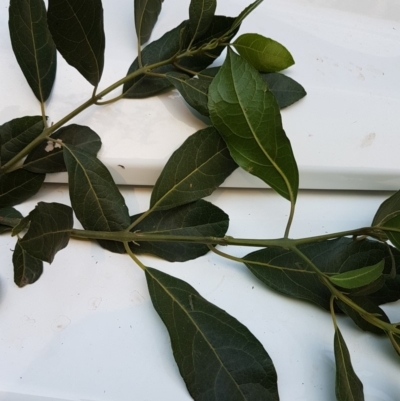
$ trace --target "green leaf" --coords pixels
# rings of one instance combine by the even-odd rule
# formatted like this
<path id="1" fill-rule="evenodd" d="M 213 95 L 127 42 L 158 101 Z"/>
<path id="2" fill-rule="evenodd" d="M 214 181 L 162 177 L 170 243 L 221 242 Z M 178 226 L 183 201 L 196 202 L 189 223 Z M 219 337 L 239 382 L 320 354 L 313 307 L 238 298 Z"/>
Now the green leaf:
<path id="1" fill-rule="evenodd" d="M 382 203 L 373 219 L 372 226 L 381 227 L 388 229 L 392 229 L 392 231 L 385 231 L 386 235 L 397 249 L 400 249 L 400 191 L 398 191 Z"/>
<path id="2" fill-rule="evenodd" d="M 348 289 L 352 289 L 361 287 L 369 284 L 378 279 L 382 275 L 385 265 L 385 259 L 376 264 L 369 266 L 362 267 L 362 268 L 335 275 L 330 277 L 330 281 L 334 284 L 343 288 Z"/>
<path id="3" fill-rule="evenodd" d="M 336 380 L 335 387 L 336 397 L 338 401 L 364 401 L 363 385 L 353 369 L 349 352 L 343 337 L 338 327 L 335 327 L 334 346 L 334 350 L 336 365 Z"/>
<path id="4" fill-rule="evenodd" d="M 59 52 L 70 65 L 77 69 L 82 76 L 93 86 L 97 86 L 100 80 L 103 71 L 104 63 L 105 37 L 103 25 L 103 10 L 101 0 L 49 0 L 48 11 L 48 24 L 54 41 Z"/>
<path id="5" fill-rule="evenodd" d="M 229 216 L 217 207 L 210 203 L 203 200 L 198 201 L 172 209 L 153 212 L 133 228 L 139 234 L 155 234 L 167 236 L 173 235 L 188 236 L 217 237 L 222 237 L 226 234 L 229 224 Z M 140 254 L 145 253 L 153 254 L 172 262 L 181 262 L 194 259 L 207 253 L 209 249 L 207 245 L 184 242 L 147 242 L 136 241 L 136 243 L 130 245 L 133 251 Z M 133 222 L 141 215 L 137 215 L 130 218 Z"/>
<path id="6" fill-rule="evenodd" d="M 214 15 L 216 8 L 217 4 L 216 0 L 191 0 L 189 8 L 189 28 L 192 34 L 194 39 L 200 37 L 207 32 Z"/>
<path id="7" fill-rule="evenodd" d="M 193 287 L 183 281 L 151 268 L 146 268 L 146 277 L 150 294 L 154 307 L 169 331 L 174 356 L 189 392 L 194 400 L 264 401 L 278 401 L 277 376 L 272 361 L 260 342 L 255 338 L 247 328 L 223 310 L 205 300 Z"/>
<path id="8" fill-rule="evenodd" d="M 30 224 L 28 231 L 19 242 L 20 247 L 31 256 L 37 259 L 51 263 L 56 253 L 67 246 L 69 241 L 71 231 L 73 227 L 73 219 L 71 207 L 57 203 L 49 203 L 39 202 L 35 209 L 29 213 Z"/>
<path id="9" fill-rule="evenodd" d="M 291 297 L 307 300 L 329 310 L 330 292 L 299 255 L 289 250 L 273 248 L 268 248 L 251 253 L 243 258 L 247 261 L 246 265 L 255 276 L 272 289 Z M 368 240 L 356 241 L 346 237 L 338 239 L 299 245 L 298 249 L 322 271 L 327 274 L 336 274 L 359 269 L 385 260 L 386 269 L 391 270 L 391 257 L 388 246 L 377 241 Z M 373 294 L 367 296 L 372 300 L 377 304 L 394 301 L 400 298 L 400 252 L 392 248 L 392 251 L 398 271 L 395 280 L 385 276 L 385 285 Z"/>
<path id="10" fill-rule="evenodd" d="M 0 208 L 12 206 L 19 204 L 30 198 L 38 192 L 43 183 L 45 178 L 45 174 L 38 174 L 19 169 L 12 172 L 0 175 Z"/>
<path id="11" fill-rule="evenodd" d="M 43 272 L 43 262 L 35 258 L 30 255 L 20 246 L 20 242 L 17 241 L 14 251 L 13 255 L 14 277 L 14 281 L 17 286 L 22 288 L 26 285 L 35 283 L 39 279 Z"/>
<path id="12" fill-rule="evenodd" d="M 268 89 L 272 92 L 275 97 L 280 109 L 287 107 L 301 99 L 307 94 L 304 88 L 297 82 L 291 78 L 279 73 L 269 73 L 267 74 L 261 74 L 262 78 L 266 82 Z"/>
<path id="13" fill-rule="evenodd" d="M 164 210 L 195 201 L 209 195 L 235 170 L 237 166 L 230 156 L 226 145 L 216 130 L 212 127 L 208 127 L 197 132 L 189 137 L 171 156 L 160 175 L 153 189 L 150 203 L 150 207 L 155 210 Z"/>
<path id="14" fill-rule="evenodd" d="M 43 118 L 40 116 L 25 116 L 27 117 L 17 118 L 9 121 L 0 126 L 0 166 L 5 164 L 15 156 L 38 136 L 41 134 L 44 128 Z"/>
<path id="15" fill-rule="evenodd" d="M 233 45 L 240 55 L 252 65 L 256 69 L 261 72 L 276 72 L 287 68 L 294 64 L 294 60 L 289 51 L 281 44 L 269 38 L 261 36 L 263 35 L 247 33 L 249 34 L 244 34 L 237 38 Z"/>
<path id="16" fill-rule="evenodd" d="M 51 92 L 54 82 L 56 74 L 56 48 L 47 25 L 46 10 L 43 0 L 10 0 L 9 15 L 9 26 L 11 42 L 13 50 L 19 65 L 28 83 L 38 100 L 43 103 L 47 100 Z"/>
<path id="17" fill-rule="evenodd" d="M 361 328 L 362 330 L 367 331 L 380 335 L 385 334 L 385 332 L 381 329 L 365 320 L 361 315 L 352 308 L 340 300 L 336 300 L 337 303 L 341 310 L 353 320 L 357 326 Z M 350 296 L 351 300 L 359 306 L 368 312 L 377 316 L 383 321 L 387 323 L 391 323 L 389 319 L 383 310 L 373 301 L 366 297 L 356 297 Z"/>
<path id="18" fill-rule="evenodd" d="M 29 215 L 24 217 L 12 228 L 12 232 L 11 234 L 12 236 L 16 236 L 20 234 L 20 233 L 28 228 L 31 220 Z"/>
<path id="19" fill-rule="evenodd" d="M 185 28 L 188 21 L 184 21 L 178 26 L 165 34 L 159 39 L 152 42 L 143 49 L 141 56 L 143 65 L 151 65 L 160 61 L 169 59 L 178 53 L 181 49 L 182 44 L 181 42 L 182 32 Z M 125 83 L 123 87 L 124 98 L 143 98 L 152 96 L 172 86 L 167 79 L 163 77 L 149 76 L 143 74 Z M 153 72 L 161 74 L 175 70 L 173 66 L 169 64 L 152 70 Z M 139 69 L 139 63 L 137 57 L 129 68 L 127 75 Z"/>
<path id="20" fill-rule="evenodd" d="M 162 0 L 134 0 L 134 12 L 136 33 L 140 44 L 141 45 L 145 44 L 150 38 L 151 34 L 156 23 L 162 7 Z"/>
<path id="21" fill-rule="evenodd" d="M 297 196 L 299 181 L 297 166 L 290 143 L 283 129 L 279 108 L 273 95 L 268 89 L 257 71 L 239 56 L 229 49 L 227 58 L 209 88 L 209 101 L 208 105 L 212 122 L 221 134 L 227 144 L 233 158 L 238 165 L 250 173 L 260 178 L 285 198 L 294 203 Z"/>
<path id="22" fill-rule="evenodd" d="M 21 213 L 15 209 L 11 207 L 0 208 L 0 234 L 9 231 L 11 231 L 13 227 L 17 225 L 23 217 Z"/>
<path id="23" fill-rule="evenodd" d="M 130 218 L 124 199 L 118 189 L 109 172 L 99 159 L 92 155 L 72 145 L 64 145 L 63 149 L 65 162 L 67 167 L 69 180 L 69 189 L 72 207 L 78 219 L 86 230 L 107 231 L 120 231 L 126 229 L 130 224 Z M 118 242 L 113 241 L 99 240 L 100 245 L 113 252 L 124 253 L 125 251 L 123 244 Z"/>
<path id="24" fill-rule="evenodd" d="M 30 153 L 25 160 L 24 165 L 24 169 L 38 173 L 53 173 L 67 171 L 64 160 L 62 146 L 49 141 L 44 141 Z M 74 146 L 95 156 L 96 156 L 101 147 L 101 139 L 90 127 L 73 124 L 61 128 L 52 135 L 52 138 L 60 140 L 64 143 Z"/>

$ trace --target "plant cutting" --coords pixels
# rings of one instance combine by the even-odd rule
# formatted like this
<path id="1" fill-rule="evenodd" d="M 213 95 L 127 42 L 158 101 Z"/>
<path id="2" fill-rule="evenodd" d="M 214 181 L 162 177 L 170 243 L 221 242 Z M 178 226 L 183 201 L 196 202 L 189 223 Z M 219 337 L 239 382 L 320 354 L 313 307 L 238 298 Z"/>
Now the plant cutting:
<path id="1" fill-rule="evenodd" d="M 189 284 L 142 262 L 141 254 L 150 254 L 172 262 L 188 262 L 211 252 L 245 266 L 259 280 L 272 289 L 293 298 L 312 302 L 331 314 L 334 328 L 333 345 L 336 364 L 336 400 L 364 400 L 363 386 L 352 366 L 350 354 L 336 318 L 336 314 L 345 314 L 362 330 L 387 337 L 395 352 L 400 353 L 400 323 L 391 322 L 379 305 L 398 300 L 400 292 L 399 275 L 399 193 L 394 194 L 379 207 L 369 227 L 305 238 L 291 238 L 290 232 L 298 196 L 299 174 L 290 142 L 283 128 L 280 110 L 305 96 L 302 86 L 279 72 L 295 64 L 291 54 L 282 44 L 256 33 L 239 33 L 242 21 L 261 4 L 262 0 L 256 0 L 235 17 L 218 15 L 216 0 L 191 0 L 187 19 L 150 43 L 151 34 L 162 9 L 162 1 L 134 1 L 134 7 L 138 52 L 126 74 L 104 89 L 99 89 L 103 70 L 105 41 L 101 0 L 49 0 L 47 10 L 42 0 L 29 1 L 11 0 L 9 10 L 10 37 L 16 59 L 31 89 L 38 100 L 38 116 L 18 116 L 0 126 L 0 231 L 16 238 L 13 252 L 14 282 L 21 287 L 35 283 L 43 273 L 43 262 L 52 263 L 56 255 L 74 239 L 93 240 L 107 252 L 126 253 L 144 273 L 153 305 L 169 332 L 174 358 L 191 397 L 196 400 L 279 400 L 278 373 L 264 345 L 238 320 L 207 300 Z M 90 127 L 76 124 L 72 120 L 85 110 L 110 104 L 122 99 L 132 99 L 132 107 L 143 99 L 173 89 L 178 90 L 182 97 L 209 124 L 188 138 L 170 157 L 153 188 L 148 209 L 129 212 L 121 192 L 97 154 L 102 140 Z M 234 238 L 228 234 L 229 217 L 223 210 L 206 200 L 237 167 L 265 181 L 288 204 L 287 224 L 275 239 Z M 86 101 L 53 122 L 46 112 L 56 74 L 57 52 L 94 87 Z M 67 171 L 71 205 L 41 202 L 25 217 L 14 207 L 38 193 L 47 174 Z M 258 247 L 257 251 L 238 257 L 228 252 L 231 246 Z M 225 49 L 221 67 L 212 65 Z M 74 228 L 74 213 L 84 229 Z"/>

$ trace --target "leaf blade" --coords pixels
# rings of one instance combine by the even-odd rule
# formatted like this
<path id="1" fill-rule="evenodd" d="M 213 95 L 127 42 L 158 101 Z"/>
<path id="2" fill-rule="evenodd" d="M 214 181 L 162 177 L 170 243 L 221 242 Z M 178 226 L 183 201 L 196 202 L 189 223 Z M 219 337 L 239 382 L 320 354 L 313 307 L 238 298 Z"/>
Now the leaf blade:
<path id="1" fill-rule="evenodd" d="M 43 272 L 43 262 L 35 258 L 25 251 L 21 246 L 19 241 L 17 241 L 13 254 L 14 277 L 14 281 L 17 286 L 21 288 L 29 284 L 33 284 L 35 282 L 39 279 Z"/>
<path id="2" fill-rule="evenodd" d="M 0 126 L 0 166 L 5 164 L 15 156 L 27 145 L 40 135 L 44 128 L 43 118 L 40 116 L 25 116 L 27 117 L 17 118 L 9 121 Z"/>
<path id="3" fill-rule="evenodd" d="M 153 212 L 133 228 L 139 234 L 179 235 L 186 236 L 223 237 L 227 232 L 229 224 L 229 218 L 227 214 L 214 205 L 203 200 L 198 201 L 171 209 Z M 208 246 L 203 244 L 176 242 L 150 242 L 152 241 L 141 242 L 139 238 L 134 244 L 130 244 L 132 251 L 139 254 L 148 253 L 155 255 L 172 262 L 182 262 L 196 258 L 209 252 Z M 141 215 L 132 216 L 131 220 L 134 221 Z"/>
<path id="4" fill-rule="evenodd" d="M 214 16 L 217 4 L 216 0 L 191 0 L 189 8 L 189 28 L 193 36 L 193 39 L 195 39 L 202 36 L 208 29 L 213 17 Z"/>
<path id="5" fill-rule="evenodd" d="M 256 70 L 229 49 L 228 56 L 209 88 L 209 100 L 208 104 L 211 120 L 226 142 L 233 158 L 243 169 L 260 178 L 286 199 L 294 203 L 297 197 L 299 179 L 297 166 L 290 143 L 283 129 L 279 108 L 273 95 L 267 89 L 264 82 Z"/>
<path id="6" fill-rule="evenodd" d="M 27 232 L 19 242 L 20 247 L 31 256 L 39 260 L 51 263 L 56 253 L 67 246 L 69 241 L 70 235 L 73 225 L 72 208 L 63 204 L 39 202 L 33 211 L 29 213 L 30 224 Z"/>
<path id="7" fill-rule="evenodd" d="M 235 170 L 237 166 L 230 156 L 226 145 L 216 130 L 212 126 L 198 131 L 187 139 L 173 154 L 168 161 L 160 175 L 153 189 L 149 206 L 155 210 L 164 210 L 197 200 L 209 195 Z"/>
<path id="8" fill-rule="evenodd" d="M 50 94 L 55 80 L 57 60 L 56 57 L 56 48 L 47 25 L 46 10 L 43 0 L 11 0 L 9 10 L 9 24 L 10 36 L 13 50 L 19 65 L 28 83 L 38 100 L 43 103 L 47 100 Z"/>
<path id="9" fill-rule="evenodd" d="M 286 69 L 294 64 L 294 59 L 288 50 L 282 45 L 272 39 L 264 37 L 262 35 L 249 33 L 242 35 L 236 39 L 233 45 L 240 55 L 252 65 L 256 69 L 261 72 L 277 72 Z"/>
<path id="10" fill-rule="evenodd" d="M 149 40 L 154 27 L 156 23 L 162 7 L 162 0 L 134 0 L 134 9 L 135 27 L 140 46 L 144 44 Z"/>
<path id="11" fill-rule="evenodd" d="M 104 63 L 105 37 L 103 23 L 103 10 L 101 0 L 85 0 L 84 2 L 77 0 L 49 0 L 48 13 L 48 20 L 49 28 L 58 51 L 70 65 L 77 69 L 82 76 L 93 86 L 97 86 L 100 80 L 103 71 Z"/>
<path id="12" fill-rule="evenodd" d="M 151 268 L 146 268 L 145 272 L 151 298 L 154 306 L 170 333 L 174 356 L 183 377 L 190 393 L 195 400 L 214 399 L 226 399 L 228 395 L 230 401 L 252 401 L 261 400 L 278 401 L 277 378 L 272 361 L 262 346 L 246 327 L 222 310 L 201 297 L 194 288 L 181 280 Z"/>
<path id="13" fill-rule="evenodd" d="M 113 180 L 107 168 L 94 156 L 86 152 L 71 145 L 64 144 L 63 151 L 65 161 L 68 173 L 71 204 L 78 219 L 86 230 L 109 231 L 120 231 L 126 229 L 130 223 L 130 219 L 127 207 L 125 201 Z M 114 252 L 121 253 L 125 252 L 123 244 L 117 242 L 102 240 L 98 242 L 105 248 Z"/>
<path id="14" fill-rule="evenodd" d="M 363 385 L 353 369 L 349 352 L 343 337 L 338 327 L 335 327 L 334 346 L 334 350 L 336 365 L 336 378 L 335 387 L 336 397 L 338 401 L 364 401 Z"/>
<path id="15" fill-rule="evenodd" d="M 20 169 L 12 172 L 0 175 L 0 208 L 12 206 L 22 203 L 38 192 L 44 182 L 45 174 L 38 174 Z"/>

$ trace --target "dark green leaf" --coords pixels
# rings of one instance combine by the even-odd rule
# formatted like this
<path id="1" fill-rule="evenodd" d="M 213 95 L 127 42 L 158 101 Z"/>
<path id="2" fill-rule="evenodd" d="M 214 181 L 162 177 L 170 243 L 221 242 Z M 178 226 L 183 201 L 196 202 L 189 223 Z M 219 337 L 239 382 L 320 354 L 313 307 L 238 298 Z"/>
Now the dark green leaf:
<path id="1" fill-rule="evenodd" d="M 208 105 L 212 122 L 221 134 L 226 142 L 233 158 L 243 169 L 260 178 L 274 189 L 282 196 L 294 203 L 297 195 L 299 180 L 297 166 L 290 143 L 283 129 L 279 108 L 273 95 L 268 89 L 257 71 L 239 56 L 228 49 L 228 56 L 209 88 L 209 101 Z"/>
<path id="2" fill-rule="evenodd" d="M 41 102 L 45 102 L 51 93 L 56 73 L 56 48 L 47 25 L 46 10 L 43 0 L 10 0 L 9 15 L 9 24 L 10 36 L 13 50 L 19 65 L 26 79 L 37 99 Z"/>
<path id="3" fill-rule="evenodd" d="M 105 231 L 120 231 L 126 229 L 130 223 L 130 218 L 124 199 L 118 189 L 106 167 L 94 156 L 72 145 L 64 145 L 64 157 L 68 172 L 71 203 L 75 213 L 84 228 L 88 230 Z M 98 242 L 105 248 L 113 252 L 124 253 L 125 251 L 123 244 L 118 242 L 102 240 Z"/>
<path id="4" fill-rule="evenodd" d="M 67 62 L 79 71 L 82 76 L 95 87 L 99 83 L 103 71 L 104 63 L 105 38 L 103 24 L 103 10 L 101 0 L 49 0 L 48 13 L 48 19 L 49 27 L 57 49 Z"/>
<path id="5" fill-rule="evenodd" d="M 146 277 L 153 305 L 169 331 L 174 356 L 189 392 L 194 400 L 243 401 L 278 401 L 277 376 L 272 361 L 260 342 L 255 338 L 247 328 L 223 310 L 212 304 L 199 295 L 195 289 L 183 281 L 151 268 L 146 268 Z"/>
<path id="6" fill-rule="evenodd" d="M 31 284 L 35 282 L 39 279 L 43 272 L 43 262 L 33 257 L 26 252 L 20 245 L 19 240 L 16 244 L 13 255 L 14 276 L 14 280 L 15 284 L 19 287 L 23 287 L 28 284 Z"/>
<path id="7" fill-rule="evenodd" d="M 170 82 L 180 93 L 184 99 L 187 103 L 201 114 L 205 116 L 209 116 L 208 107 L 208 88 L 211 83 L 211 79 L 206 77 L 199 76 L 195 78 L 192 78 L 188 75 L 181 73 L 175 72 L 167 73 L 167 78 Z"/>
<path id="8" fill-rule="evenodd" d="M 385 265 L 385 259 L 376 264 L 369 266 L 362 267 L 362 268 L 338 274 L 330 277 L 330 281 L 334 284 L 340 287 L 347 289 L 353 289 L 368 285 L 378 279 L 382 275 Z"/>
<path id="9" fill-rule="evenodd" d="M 142 54 L 142 65 L 151 65 L 158 62 L 171 59 L 189 46 L 191 37 L 187 32 L 187 27 L 188 21 L 183 21 L 179 26 L 168 32 L 159 39 L 152 42 L 143 49 Z M 155 95 L 173 86 L 166 77 L 143 75 L 134 78 L 125 84 L 123 90 L 125 98 L 143 98 Z M 223 16 L 214 16 L 207 31 L 199 38 L 192 43 L 193 47 L 199 48 L 211 41 L 219 40 L 225 42 L 230 40 L 239 29 L 230 30 L 235 19 Z M 221 53 L 225 46 L 221 45 L 206 51 L 201 51 L 197 54 L 185 58 L 181 58 L 177 64 L 186 70 L 197 71 L 201 71 L 213 62 Z M 152 71 L 159 74 L 165 74 L 172 71 L 179 71 L 179 68 L 175 68 L 172 64 L 168 64 L 154 69 Z M 137 57 L 128 70 L 129 74 L 139 69 L 139 63 Z"/>
<path id="10" fill-rule="evenodd" d="M 194 39 L 200 37 L 207 32 L 214 15 L 216 8 L 217 4 L 216 0 L 191 0 L 189 11 L 189 28 L 192 34 Z"/>
<path id="11" fill-rule="evenodd" d="M 149 39 L 156 23 L 162 7 L 162 0 L 134 0 L 134 8 L 135 24 L 136 32 L 140 45 L 145 44 Z"/>
<path id="12" fill-rule="evenodd" d="M 165 166 L 153 189 L 150 203 L 150 207 L 155 210 L 167 209 L 195 201 L 209 195 L 235 170 L 237 166 L 230 156 L 226 145 L 218 133 L 212 126 L 201 130 L 190 136 L 172 155 Z"/>
<path id="13" fill-rule="evenodd" d="M 334 350 L 336 365 L 336 380 L 335 387 L 336 397 L 338 401 L 364 401 L 363 385 L 353 369 L 349 352 L 343 337 L 338 327 L 335 327 L 334 346 Z"/>
<path id="14" fill-rule="evenodd" d="M 9 231 L 18 224 L 23 217 L 21 213 L 15 209 L 11 207 L 0 208 L 0 234 Z"/>
<path id="15" fill-rule="evenodd" d="M 178 53 L 181 49 L 181 31 L 188 25 L 186 20 L 177 27 L 166 33 L 159 39 L 152 42 L 143 49 L 141 56 L 143 65 L 151 65 L 160 61 L 169 59 Z M 124 84 L 123 90 L 125 98 L 143 98 L 152 96 L 172 86 L 167 79 L 163 77 L 147 76 L 143 74 L 135 78 Z M 176 69 L 170 64 L 154 69 L 153 72 L 162 74 Z M 127 75 L 139 69 L 139 63 L 137 57 L 129 69 Z"/>
<path id="16" fill-rule="evenodd" d="M 294 64 L 294 60 L 289 51 L 284 46 L 270 38 L 263 37 L 262 35 L 249 33 L 241 35 L 234 43 L 234 46 L 238 53 L 256 69 L 261 72 L 277 72 L 287 68 Z"/>
<path id="17" fill-rule="evenodd" d="M 0 175 L 0 208 L 17 205 L 25 201 L 38 192 L 45 179 L 45 174 L 38 174 L 19 169 L 12 172 Z"/>
<path id="18" fill-rule="evenodd" d="M 300 256 L 289 250 L 268 248 L 248 254 L 244 259 L 249 262 L 245 264 L 252 273 L 268 286 L 279 292 L 292 297 L 310 301 L 328 310 L 331 294 Z M 354 241 L 348 237 L 334 240 L 324 241 L 297 246 L 299 250 L 308 258 L 324 273 L 341 273 L 362 268 L 379 262 L 384 258 L 386 267 L 390 272 L 391 256 L 387 246 L 379 242 L 370 240 Z M 400 252 L 392 249 L 398 272 L 395 279 L 386 276 L 385 285 L 379 290 L 367 297 L 378 304 L 395 301 L 400 298 Z"/>
<path id="19" fill-rule="evenodd" d="M 41 134 L 44 128 L 43 118 L 40 116 L 26 116 L 28 117 L 16 118 L 0 126 L 0 166 L 5 164 L 15 156 L 38 136 Z"/>
<path id="20" fill-rule="evenodd" d="M 27 232 L 19 242 L 20 247 L 27 253 L 37 259 L 51 263 L 56 253 L 67 246 L 69 241 L 71 229 L 73 228 L 73 219 L 71 207 L 57 203 L 48 203 L 40 202 L 33 211 L 29 213 L 30 223 L 29 228 Z"/>
<path id="21" fill-rule="evenodd" d="M 153 212 L 133 228 L 139 234 L 176 235 L 186 236 L 221 237 L 225 235 L 229 225 L 229 216 L 217 207 L 210 203 L 203 200 L 197 200 L 199 201 L 167 210 Z M 181 262 L 196 258 L 207 253 L 209 249 L 207 245 L 183 242 L 143 242 L 137 241 L 137 244 L 131 244 L 131 249 L 136 253 L 150 253 L 172 262 L 178 261 Z M 133 222 L 141 215 L 137 215 L 130 218 Z"/>
<path id="22" fill-rule="evenodd" d="M 50 141 L 44 141 L 30 153 L 25 160 L 24 165 L 24 169 L 38 173 L 49 173 L 62 172 L 67 170 L 65 164 L 61 145 L 56 144 Z M 52 138 L 60 140 L 64 143 L 72 145 L 93 155 L 96 156 L 101 147 L 101 139 L 93 130 L 86 126 L 73 124 L 61 128 L 52 135 Z"/>
<path id="23" fill-rule="evenodd" d="M 280 109 L 282 109 L 296 102 L 305 96 L 306 92 L 302 86 L 297 82 L 291 78 L 279 73 L 270 73 L 266 74 L 261 74 L 262 78 L 267 84 L 268 89 L 272 92 L 276 99 Z"/>
<path id="24" fill-rule="evenodd" d="M 22 218 L 12 229 L 12 234 L 10 235 L 14 236 L 19 235 L 22 231 L 27 229 L 29 227 L 31 219 L 30 220 L 30 215 L 27 216 Z"/>
<path id="25" fill-rule="evenodd" d="M 232 30 L 232 26 L 235 20 L 234 18 L 223 16 L 215 15 L 212 19 L 207 31 L 200 37 L 193 42 L 192 46 L 198 49 L 212 42 L 214 43 L 220 43 L 215 48 L 205 51 L 201 51 L 197 54 L 184 58 L 179 61 L 178 65 L 183 67 L 192 71 L 201 71 L 214 62 L 225 48 L 224 43 L 229 43 L 238 31 L 239 27 Z"/>
<path id="26" fill-rule="evenodd" d="M 353 320 L 357 326 L 361 328 L 362 330 L 371 332 L 380 335 L 385 333 L 383 330 L 368 322 L 358 313 L 352 308 L 343 302 L 337 299 L 337 303 L 341 310 Z M 368 312 L 379 316 L 379 319 L 387 323 L 391 323 L 389 319 L 383 310 L 375 303 L 366 297 L 356 297 L 350 296 L 351 300 L 359 306 Z"/>
<path id="27" fill-rule="evenodd" d="M 400 191 L 398 191 L 382 203 L 373 219 L 372 226 L 383 227 L 387 229 L 391 229 L 394 231 L 386 231 L 385 229 L 386 234 L 390 240 L 397 249 L 400 249 Z"/>

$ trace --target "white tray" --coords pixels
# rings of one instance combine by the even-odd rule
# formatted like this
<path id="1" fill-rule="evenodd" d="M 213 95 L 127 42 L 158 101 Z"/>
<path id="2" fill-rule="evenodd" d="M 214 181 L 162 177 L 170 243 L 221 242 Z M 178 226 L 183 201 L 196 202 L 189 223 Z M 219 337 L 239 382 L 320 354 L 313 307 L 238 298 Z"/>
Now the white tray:
<path id="1" fill-rule="evenodd" d="M 400 141 L 400 7 L 398 0 L 267 0 L 243 23 L 240 33 L 257 32 L 281 42 L 292 52 L 297 64 L 284 72 L 304 85 L 308 93 L 305 99 L 283 111 L 284 128 L 291 140 L 300 170 L 300 186 L 304 188 L 327 189 L 364 189 L 395 190 L 400 188 L 400 167 L 398 152 Z M 184 103 L 177 91 L 144 100 L 123 100 L 109 106 L 93 107 L 74 119 L 75 123 L 88 125 L 102 137 L 103 145 L 100 156 L 119 184 L 153 185 L 170 154 L 190 135 L 205 126 Z M 132 0 L 119 0 L 117 8 L 112 0 L 103 0 L 107 46 L 105 69 L 100 87 L 104 88 L 124 75 L 136 55 L 136 39 L 133 22 Z M 0 11 L 0 77 L 2 75 L 0 105 L 0 123 L 10 119 L 39 113 L 39 105 L 28 87 L 12 53 L 8 37 L 8 8 L 4 4 Z M 88 98 L 93 88 L 59 57 L 57 79 L 47 110 L 51 120 L 56 121 Z M 155 39 L 187 17 L 187 7 L 172 1 L 163 3 L 163 11 L 151 39 Z M 262 181 L 238 170 L 224 185 L 235 187 L 263 187 Z M 219 0 L 217 14 L 235 16 L 249 4 L 250 0 Z M 47 181 L 66 182 L 66 174 L 48 175 Z"/>

